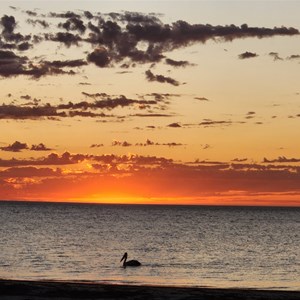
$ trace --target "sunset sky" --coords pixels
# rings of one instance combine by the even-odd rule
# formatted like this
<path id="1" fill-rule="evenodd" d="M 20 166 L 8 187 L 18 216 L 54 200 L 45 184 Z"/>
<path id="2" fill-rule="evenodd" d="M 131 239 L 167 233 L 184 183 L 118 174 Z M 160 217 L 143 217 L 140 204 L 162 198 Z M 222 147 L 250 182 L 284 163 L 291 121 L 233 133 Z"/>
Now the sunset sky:
<path id="1" fill-rule="evenodd" d="M 142 203 L 236 205 L 277 205 L 300 206 L 300 33 L 300 1 L 123 1 L 1 1 L 0 30 L 0 131 L 0 200 L 74 201 L 108 203 Z"/>

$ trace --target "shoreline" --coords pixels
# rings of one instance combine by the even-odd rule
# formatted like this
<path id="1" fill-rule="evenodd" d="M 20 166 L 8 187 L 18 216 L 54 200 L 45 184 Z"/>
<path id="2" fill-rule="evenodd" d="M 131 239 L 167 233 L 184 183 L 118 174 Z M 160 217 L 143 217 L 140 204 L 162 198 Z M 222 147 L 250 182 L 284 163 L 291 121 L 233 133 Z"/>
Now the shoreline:
<path id="1" fill-rule="evenodd" d="M 201 300 L 245 300 L 249 299 L 254 300 L 295 300 L 300 299 L 300 291 L 272 290 L 250 289 L 216 288 L 175 287 L 167 286 L 152 286 L 97 283 L 66 281 L 40 281 L 18 280 L 10 280 L 0 279 L 0 299 L 5 300 L 23 300 L 27 299 L 38 300 L 49 300 L 62 299 L 66 300 L 75 299 L 108 299 L 112 300 L 116 299 L 155 300 L 169 299 L 180 300 L 190 300 L 194 299 Z"/>

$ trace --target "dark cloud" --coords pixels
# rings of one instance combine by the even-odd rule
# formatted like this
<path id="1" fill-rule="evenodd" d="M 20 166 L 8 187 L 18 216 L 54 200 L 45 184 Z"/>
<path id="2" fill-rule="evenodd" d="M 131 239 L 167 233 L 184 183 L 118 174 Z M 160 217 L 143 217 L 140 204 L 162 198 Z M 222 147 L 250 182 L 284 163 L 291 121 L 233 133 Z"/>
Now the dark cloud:
<path id="1" fill-rule="evenodd" d="M 7 105 L 4 104 L 0 105 L 0 119 L 39 119 L 45 117 L 64 117 L 68 115 L 64 112 L 58 112 L 57 108 L 52 106 L 48 104 L 41 106 L 26 107 L 13 105 Z"/>
<path id="2" fill-rule="evenodd" d="M 97 43 L 97 38 L 99 42 L 99 40 L 101 32 L 100 28 L 99 27 L 94 25 L 92 22 L 88 22 L 88 26 L 87 24 L 88 29 L 89 29 L 94 33 L 90 34 L 90 38 L 87 40 L 90 41 L 92 43 Z"/>
<path id="3" fill-rule="evenodd" d="M 170 143 L 164 143 L 158 145 L 173 147 L 178 146 L 184 146 L 185 144 L 173 142 L 168 142 Z"/>
<path id="4" fill-rule="evenodd" d="M 247 158 L 240 158 L 242 159 L 238 158 L 236 158 L 231 161 L 236 162 L 244 162 L 248 160 Z"/>
<path id="5" fill-rule="evenodd" d="M 112 146 L 118 146 L 127 147 L 132 146 L 132 144 L 126 141 L 121 142 L 123 141 L 116 141 L 116 140 L 112 142 Z"/>
<path id="6" fill-rule="evenodd" d="M 288 57 L 286 58 L 289 60 L 300 59 L 300 55 L 296 54 L 298 55 L 291 55 Z"/>
<path id="7" fill-rule="evenodd" d="M 41 101 L 41 99 L 34 98 L 32 101 L 25 103 L 21 104 L 21 106 L 38 106 Z M 30 95 L 29 97 L 31 97 Z M 22 99 L 22 96 L 21 97 Z"/>
<path id="8" fill-rule="evenodd" d="M 31 158 L 32 159 L 17 159 L 13 158 L 8 160 L 0 159 L 0 167 L 26 166 L 41 166 L 46 165 L 44 166 L 54 165 L 52 166 L 61 165 L 65 165 L 76 164 L 82 162 L 83 160 L 93 158 L 88 155 L 79 154 L 75 154 L 73 155 L 68 152 L 64 152 L 64 153 L 60 155 L 56 153 L 50 153 L 48 156 L 35 159 Z"/>
<path id="9" fill-rule="evenodd" d="M 51 12 L 49 13 L 49 17 L 58 18 L 80 18 L 80 15 L 79 15 L 73 12 L 69 11 L 65 13 L 61 13 Z"/>
<path id="10" fill-rule="evenodd" d="M 22 143 L 18 141 L 17 141 L 12 144 L 7 146 L 8 147 L 1 147 L 0 149 L 4 151 L 16 152 L 20 152 L 23 150 L 40 151 L 48 151 L 53 149 L 48 148 L 42 143 L 41 143 L 37 145 L 32 145 L 30 149 L 26 143 Z"/>
<path id="11" fill-rule="evenodd" d="M 97 148 L 102 147 L 105 145 L 103 144 L 93 144 L 89 147 L 92 148 Z"/>
<path id="12" fill-rule="evenodd" d="M 30 16 L 35 16 L 33 17 L 37 16 L 37 13 L 33 11 L 28 10 L 24 12 L 26 13 L 26 14 Z"/>
<path id="13" fill-rule="evenodd" d="M 194 99 L 202 101 L 208 101 L 210 100 L 205 97 L 194 97 Z"/>
<path id="14" fill-rule="evenodd" d="M 77 17 L 74 17 L 70 18 L 66 21 L 63 23 L 59 23 L 59 25 L 58 26 L 67 30 L 68 31 L 72 30 L 79 31 L 82 35 L 85 32 L 86 28 L 82 20 Z"/>
<path id="15" fill-rule="evenodd" d="M 284 156 L 280 156 L 276 159 L 270 160 L 266 158 L 263 159 L 263 163 L 275 163 L 273 162 L 278 163 L 295 163 L 300 162 L 300 157 L 299 159 L 297 158 L 287 158 Z"/>
<path id="16" fill-rule="evenodd" d="M 245 119 L 246 118 L 247 119 L 251 119 L 255 118 L 256 114 L 254 111 L 249 111 L 246 115 Z"/>
<path id="17" fill-rule="evenodd" d="M 83 95 L 90 98 L 94 99 L 99 98 L 101 99 L 109 97 L 109 95 L 105 93 L 95 93 L 93 94 L 85 92 L 82 92 Z"/>
<path id="18" fill-rule="evenodd" d="M 186 67 L 192 65 L 187 61 L 178 61 L 167 58 L 165 60 L 166 64 L 176 67 Z"/>
<path id="19" fill-rule="evenodd" d="M 224 26 L 214 25 L 192 24 L 182 21 L 178 21 L 171 24 L 164 24 L 159 18 L 159 14 L 146 14 L 130 12 L 102 14 L 94 15 L 87 11 L 79 14 L 71 11 L 61 13 L 51 12 L 48 17 L 65 19 L 60 22 L 50 24 L 69 32 L 57 32 L 53 31 L 42 34 L 30 35 L 24 35 L 15 32 L 17 24 L 14 16 L 4 15 L 0 21 L 2 29 L 2 39 L 0 43 L 0 49 L 27 51 L 37 43 L 44 41 L 51 41 L 64 44 L 67 48 L 73 45 L 79 46 L 79 43 L 91 43 L 94 50 L 86 56 L 87 62 L 92 63 L 101 68 L 119 64 L 128 68 L 133 67 L 137 64 L 152 63 L 159 63 L 164 59 L 167 64 L 177 67 L 185 67 L 192 64 L 184 60 L 178 61 L 164 57 L 166 53 L 196 43 L 203 43 L 208 40 L 221 41 L 231 41 L 235 39 L 250 37 L 264 38 L 280 35 L 296 35 L 300 33 L 297 29 L 284 27 L 276 28 L 268 28 L 250 27 L 245 24 L 239 27 L 234 25 Z M 56 68 L 50 69 L 46 62 L 42 63 L 36 58 L 19 58 L 18 64 L 10 65 L 0 70 L 0 76 L 30 75 L 35 78 L 50 74 L 72 74 Z M 148 69 L 145 77 L 150 81 L 157 81 L 178 86 L 179 82 L 172 78 L 154 74 Z M 48 21 L 28 18 L 27 22 L 33 26 L 38 25 L 46 29 L 50 27 Z M 32 17 L 36 17 L 36 13 L 32 11 L 26 11 Z M 90 20 L 85 24 L 82 18 Z M 26 59 L 26 63 L 20 61 L 22 59 Z"/>
<path id="20" fill-rule="evenodd" d="M 255 53 L 249 52 L 248 52 L 249 51 L 239 54 L 239 59 L 245 59 L 257 57 L 259 56 Z"/>
<path id="21" fill-rule="evenodd" d="M 167 125 L 168 127 L 177 128 L 181 128 L 182 126 L 178 123 L 170 123 L 172 124 Z"/>
<path id="22" fill-rule="evenodd" d="M 42 143 L 40 143 L 36 145 L 32 145 L 30 149 L 30 150 L 35 151 L 48 151 L 53 149 L 47 147 Z"/>
<path id="23" fill-rule="evenodd" d="M 94 99 L 101 98 L 99 99 L 108 98 L 109 96 L 109 95 L 105 93 L 95 93 L 93 94 L 85 92 L 82 92 L 83 95 L 90 98 Z"/>
<path id="24" fill-rule="evenodd" d="M 138 113 L 136 114 L 132 114 L 129 116 L 140 117 L 174 117 L 174 115 L 172 114 L 168 114 L 156 113 L 152 113 L 144 114 Z"/>
<path id="25" fill-rule="evenodd" d="M 162 50 L 160 46 L 156 46 L 150 45 L 149 46 L 146 51 L 138 50 L 137 49 L 131 50 L 129 51 L 127 48 L 124 54 L 127 53 L 127 55 L 133 62 L 140 63 L 147 63 L 151 62 L 153 63 L 160 62 L 164 57 L 163 53 L 162 55 L 161 52 Z M 132 46 L 130 45 L 129 45 L 130 47 Z"/>
<path id="26" fill-rule="evenodd" d="M 121 72 L 116 72 L 116 74 L 125 74 L 132 73 L 132 71 L 119 71 Z"/>
<path id="27" fill-rule="evenodd" d="M 202 149 L 205 150 L 211 148 L 211 145 L 207 144 L 203 144 L 205 145 L 201 145 Z"/>
<path id="28" fill-rule="evenodd" d="M 20 99 L 28 100 L 32 100 L 32 101 L 18 105 L 14 104 L 4 104 L 0 105 L 0 119 L 44 119 L 59 120 L 56 118 L 75 117 L 115 117 L 115 121 L 125 117 L 105 114 L 102 110 L 111 110 L 116 108 L 131 107 L 135 109 L 142 110 L 146 108 L 151 108 L 154 110 L 164 110 L 166 104 L 161 105 L 158 101 L 151 99 L 147 100 L 143 99 L 138 100 L 129 98 L 123 95 L 117 96 L 111 96 L 105 93 L 95 93 L 93 94 L 82 92 L 85 96 L 93 99 L 93 102 L 86 101 L 62 103 L 56 105 L 46 104 L 40 104 L 41 100 L 36 98 L 32 99 L 31 95 L 22 95 Z M 65 66 L 73 65 L 73 62 L 77 65 L 77 61 L 68 61 L 67 63 L 58 61 L 54 64 L 62 67 Z M 152 117 L 159 116 L 172 116 L 167 114 L 159 114 L 152 112 L 147 115 Z M 133 114 L 129 116 L 139 116 Z M 152 98 L 156 98 L 153 94 Z"/>
<path id="29" fill-rule="evenodd" d="M 170 99 L 170 97 L 179 97 L 180 95 L 181 94 L 177 94 L 163 93 L 149 93 L 151 94 L 146 94 L 146 96 L 155 97 L 153 98 L 157 101 L 162 101 Z"/>
<path id="30" fill-rule="evenodd" d="M 53 61 L 44 61 L 43 63 L 48 66 L 57 68 L 72 67 L 79 67 L 87 65 L 87 62 L 85 60 L 79 59 L 75 59 L 77 60 L 73 60 L 57 61 L 59 60 Z"/>
<path id="31" fill-rule="evenodd" d="M 82 85 L 91 85 L 91 83 L 85 82 L 80 82 L 77 84 Z"/>
<path id="32" fill-rule="evenodd" d="M 155 75 L 149 70 L 148 69 L 145 73 L 148 81 L 156 81 L 162 83 L 168 83 L 175 86 L 179 86 L 179 82 L 172 78 L 163 76 L 164 75 Z"/>
<path id="33" fill-rule="evenodd" d="M 112 142 L 112 146 L 120 146 L 124 147 L 135 146 L 143 147 L 152 146 L 164 146 L 173 147 L 180 146 L 184 146 L 184 144 L 180 143 L 173 142 L 163 143 L 154 142 L 149 139 L 147 139 L 146 142 L 142 143 L 137 143 L 133 144 L 126 141 L 116 141 L 116 140 Z"/>
<path id="34" fill-rule="evenodd" d="M 35 19 L 27 19 L 26 21 L 27 23 L 32 25 L 34 26 L 39 25 L 44 28 L 48 28 L 50 25 L 47 21 L 43 20 Z"/>
<path id="35" fill-rule="evenodd" d="M 170 25 L 158 23 L 148 24 L 144 23 L 136 24 L 128 24 L 127 27 L 128 31 L 135 36 L 137 40 L 140 40 L 164 44 L 164 48 L 172 49 L 187 45 L 191 43 L 199 42 L 203 43 L 210 39 L 227 41 L 231 41 L 238 38 L 255 37 L 261 38 L 265 37 L 269 37 L 277 35 L 292 35 L 299 34 L 298 30 L 294 28 L 278 27 L 272 28 L 267 28 L 249 27 L 246 23 L 240 27 L 234 25 L 226 26 L 218 26 L 198 24 L 190 24 L 184 21 L 178 21 Z"/>
<path id="36" fill-rule="evenodd" d="M 24 75 L 30 76 L 34 78 L 40 78 L 41 76 L 54 75 L 59 75 L 63 74 L 74 75 L 75 73 L 73 70 L 67 71 L 62 70 L 60 67 L 71 66 L 75 64 L 82 65 L 87 64 L 80 60 L 60 62 L 59 61 L 53 62 L 41 61 L 38 63 L 33 65 L 26 56 L 17 56 L 14 52 L 10 51 L 6 51 L 0 50 L 0 76 L 9 77 L 11 76 Z"/>
<path id="37" fill-rule="evenodd" d="M 173 142 L 163 143 L 154 142 L 148 139 L 147 139 L 145 143 L 136 143 L 135 146 L 144 146 L 142 147 L 151 146 L 166 146 L 173 147 L 178 146 L 182 146 L 185 144 Z"/>
<path id="38" fill-rule="evenodd" d="M 19 43 L 21 44 L 17 45 L 17 49 L 20 51 L 25 51 L 31 48 L 32 48 L 33 45 L 27 42 L 22 42 L 24 43 Z"/>
<path id="39" fill-rule="evenodd" d="M 222 125 L 227 126 L 232 125 L 234 122 L 233 121 L 229 120 L 223 120 L 219 121 L 207 119 L 204 120 L 197 125 L 207 127 L 220 126 L 218 125 L 224 126 Z M 236 122 L 234 123 L 238 123 L 242 124 L 245 122 Z"/>
<path id="40" fill-rule="evenodd" d="M 8 36 L 12 34 L 16 26 L 16 22 L 14 16 L 9 16 L 5 15 L 1 18 L 0 23 L 0 24 L 3 28 L 3 29 L 2 33 L 4 37 Z"/>
<path id="41" fill-rule="evenodd" d="M 41 36 L 37 35 L 33 35 L 32 38 L 32 42 L 35 44 L 37 44 L 43 41 L 45 39 Z"/>
<path id="42" fill-rule="evenodd" d="M 32 69 L 28 69 L 26 73 L 24 74 L 32 76 L 34 78 L 39 78 L 43 76 L 62 75 L 75 75 L 76 73 L 72 70 L 70 70 L 66 71 L 61 68 L 57 67 L 55 67 L 55 63 L 45 61 L 41 61 L 38 65 L 32 66 L 30 63 L 29 67 Z M 67 64 L 63 67 L 67 66 L 68 63 L 65 63 Z"/>
<path id="43" fill-rule="evenodd" d="M 29 95 L 24 95 L 20 96 L 20 98 L 26 100 L 30 100 L 31 98 L 31 96 Z"/>
<path id="44" fill-rule="evenodd" d="M 138 107 L 145 105 L 153 105 L 157 104 L 157 100 L 138 100 L 127 98 L 126 96 L 122 95 L 118 97 L 114 97 L 114 98 L 104 93 L 89 94 L 84 92 L 83 93 L 83 94 L 89 97 L 95 98 L 100 96 L 100 100 L 96 100 L 92 103 L 86 104 L 86 102 L 85 102 L 81 105 L 86 105 L 91 108 L 94 109 L 100 108 L 101 109 L 112 109 L 118 107 L 118 106 L 123 107 L 134 105 L 138 105 Z M 79 105 L 81 104 L 77 104 L 77 106 Z"/>
<path id="45" fill-rule="evenodd" d="M 9 145 L 5 147 L 0 147 L 1 150 L 5 151 L 16 152 L 20 152 L 20 151 L 28 149 L 28 145 L 26 143 L 22 143 L 18 141 L 13 142 L 15 143 Z"/>
<path id="46" fill-rule="evenodd" d="M 0 37 L 0 49 L 9 50 L 17 49 L 15 48 L 17 47 L 15 43 L 10 43 L 2 42 Z"/>
<path id="47" fill-rule="evenodd" d="M 18 33 L 14 33 L 14 31 L 17 25 L 16 21 L 14 17 L 15 16 L 10 16 L 4 15 L 0 20 L 0 24 L 3 28 L 2 33 L 2 37 L 7 41 L 18 43 L 27 41 L 31 39 L 31 36 L 29 35 L 23 36 L 22 34 Z"/>
<path id="48" fill-rule="evenodd" d="M 106 114 L 102 113 L 96 113 L 89 111 L 72 110 L 71 109 L 68 113 L 68 116 L 71 117 L 89 117 L 93 118 L 98 117 L 109 117 Z"/>
<path id="49" fill-rule="evenodd" d="M 89 54 L 88 53 L 87 59 L 88 61 L 93 63 L 99 67 L 103 68 L 108 66 L 110 62 L 110 57 L 108 51 L 103 47 L 99 47 Z"/>
<path id="50" fill-rule="evenodd" d="M 95 25 L 89 22 L 88 27 L 92 32 L 85 41 L 105 48 L 112 62 L 119 62 L 127 58 L 134 62 L 140 63 L 159 62 L 165 57 L 164 52 L 187 46 L 194 43 L 203 43 L 210 39 L 226 41 L 231 41 L 238 38 L 253 37 L 264 38 L 279 35 L 290 35 L 299 34 L 297 29 L 284 27 L 271 29 L 265 28 L 249 27 L 245 24 L 240 27 L 234 25 L 226 26 L 219 26 L 196 24 L 192 25 L 183 21 L 178 21 L 172 24 L 163 24 L 155 15 L 146 15 L 127 12 L 123 14 L 115 13 L 109 13 L 110 20 L 105 20 L 106 16 L 102 15 L 99 19 L 99 24 Z M 166 59 L 166 63 L 175 66 L 187 66 L 190 64 L 186 61 L 177 61 L 170 59 Z M 142 50 L 137 47 L 142 41 L 146 48 Z"/>
<path id="51" fill-rule="evenodd" d="M 93 19 L 93 17 L 94 17 L 92 13 L 88 11 L 84 11 L 84 16 L 89 19 Z"/>
<path id="52" fill-rule="evenodd" d="M 24 66 L 27 63 L 28 59 L 27 57 L 23 57 L 17 56 L 14 52 L 10 51 L 8 51 L 0 50 L 0 75 L 3 76 L 7 77 L 20 74 L 26 74 L 27 70 Z"/>
<path id="53" fill-rule="evenodd" d="M 152 24 L 156 24 L 161 23 L 161 22 L 157 16 L 159 15 L 153 14 L 145 14 L 137 12 L 131 12 L 127 11 L 123 13 L 125 14 L 118 14 L 114 16 L 116 16 L 115 19 L 119 19 L 121 21 L 125 21 L 129 23 L 135 23 Z"/>
<path id="54" fill-rule="evenodd" d="M 61 169 L 57 168 L 54 170 L 50 168 L 40 168 L 32 167 L 28 166 L 30 167 L 12 167 L 0 172 L 0 177 L 11 177 L 15 179 L 17 178 L 28 177 L 28 178 L 39 177 L 59 176 L 62 175 Z"/>
<path id="55" fill-rule="evenodd" d="M 273 57 L 274 61 L 281 60 L 283 60 L 283 58 L 281 58 L 277 52 L 271 52 L 270 51 L 269 56 Z"/>
<path id="56" fill-rule="evenodd" d="M 59 42 L 64 44 L 68 47 L 72 46 L 70 45 L 74 45 L 78 46 L 78 43 L 83 40 L 82 39 L 78 34 L 74 34 L 67 32 L 59 32 L 55 34 L 45 34 L 45 39 L 50 41 Z"/>

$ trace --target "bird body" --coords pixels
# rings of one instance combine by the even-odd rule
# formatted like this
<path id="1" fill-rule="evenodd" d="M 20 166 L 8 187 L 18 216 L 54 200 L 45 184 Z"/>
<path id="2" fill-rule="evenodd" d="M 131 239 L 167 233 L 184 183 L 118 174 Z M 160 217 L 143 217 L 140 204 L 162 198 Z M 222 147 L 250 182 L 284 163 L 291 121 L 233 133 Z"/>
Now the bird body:
<path id="1" fill-rule="evenodd" d="M 122 262 L 123 260 L 123 266 L 124 268 L 129 267 L 136 267 L 141 266 L 141 263 L 139 261 L 135 260 L 131 260 L 127 261 L 128 254 L 126 253 L 128 252 L 125 252 L 121 260 L 119 261 Z"/>

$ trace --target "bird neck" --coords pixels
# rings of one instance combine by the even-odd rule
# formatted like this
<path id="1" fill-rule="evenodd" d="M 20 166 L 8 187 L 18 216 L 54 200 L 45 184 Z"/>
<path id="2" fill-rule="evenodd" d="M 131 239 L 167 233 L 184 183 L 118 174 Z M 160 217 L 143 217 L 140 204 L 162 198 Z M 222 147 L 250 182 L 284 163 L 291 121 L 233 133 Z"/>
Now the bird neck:
<path id="1" fill-rule="evenodd" d="M 126 267 L 126 265 L 127 257 L 125 257 L 123 262 L 123 266 Z"/>

